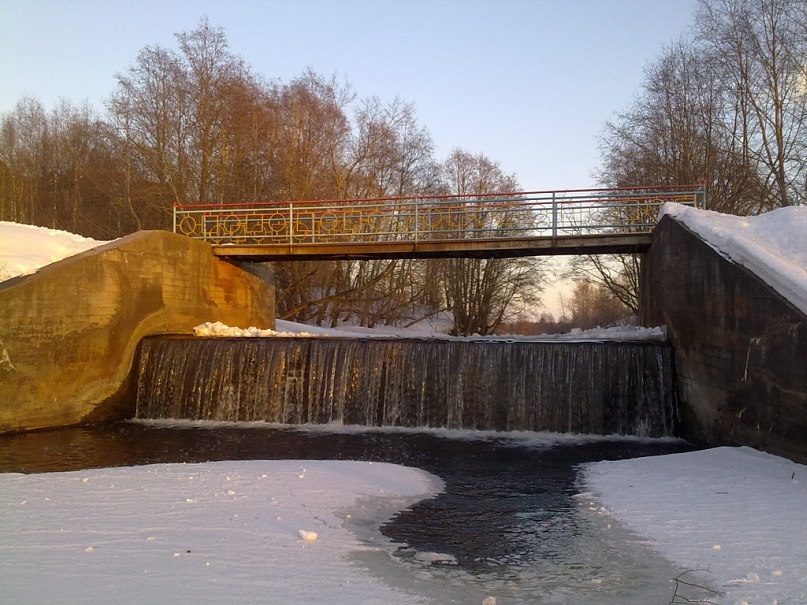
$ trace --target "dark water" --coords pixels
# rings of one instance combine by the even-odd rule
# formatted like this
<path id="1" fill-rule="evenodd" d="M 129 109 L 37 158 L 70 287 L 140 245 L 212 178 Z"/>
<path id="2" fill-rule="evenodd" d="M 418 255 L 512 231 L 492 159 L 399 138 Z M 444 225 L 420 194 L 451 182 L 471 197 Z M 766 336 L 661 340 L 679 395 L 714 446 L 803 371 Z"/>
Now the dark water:
<path id="1" fill-rule="evenodd" d="M 304 427 L 270 427 L 258 425 L 181 425 L 177 427 L 126 422 L 112 425 L 75 428 L 0 436 L 0 471 L 34 473 L 157 463 L 260 459 L 324 459 L 382 461 L 422 468 L 444 479 L 445 492 L 402 512 L 382 527 L 383 534 L 400 546 L 395 557 L 413 567 L 420 567 L 426 575 L 465 586 L 478 585 L 476 590 L 506 595 L 508 590 L 521 595 L 499 603 L 646 603 L 667 601 L 645 600 L 648 594 L 663 596 L 669 587 L 656 585 L 660 579 L 619 548 L 607 545 L 591 520 L 580 514 L 578 470 L 581 463 L 685 451 L 692 448 L 680 441 L 631 439 L 590 441 L 569 438 L 549 447 L 553 438 L 538 434 L 526 439 L 500 434 L 470 439 L 470 432 L 457 439 L 433 432 L 395 431 L 334 432 Z M 579 588 L 595 576 L 609 578 L 610 585 L 622 586 L 617 595 L 583 598 Z M 424 564 L 415 558 L 418 552 L 444 553 L 455 557 L 457 565 Z M 530 594 L 538 588 L 555 595 L 556 601 Z M 381 561 L 379 574 L 390 574 Z M 440 602 L 460 602 L 444 596 Z"/>
<path id="2" fill-rule="evenodd" d="M 288 424 L 334 423 L 368 426 L 432 427 L 506 431 L 520 430 L 661 437 L 673 435 L 677 402 L 670 346 L 659 342 L 597 342 L 453 341 L 406 339 L 282 338 L 147 338 L 141 343 L 136 417 L 236 421 L 260 421 Z"/>

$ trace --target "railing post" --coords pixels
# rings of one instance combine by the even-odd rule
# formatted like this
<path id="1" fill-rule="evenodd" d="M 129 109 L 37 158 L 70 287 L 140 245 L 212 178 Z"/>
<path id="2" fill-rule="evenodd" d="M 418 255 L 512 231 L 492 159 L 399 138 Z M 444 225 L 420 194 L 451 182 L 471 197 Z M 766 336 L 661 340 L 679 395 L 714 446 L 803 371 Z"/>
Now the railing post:
<path id="1" fill-rule="evenodd" d="M 414 215 L 414 228 L 415 244 L 417 245 L 419 238 L 419 200 L 415 198 Z"/>
<path id="2" fill-rule="evenodd" d="M 177 234 L 177 208 L 176 203 L 172 203 L 173 221 L 173 232 Z"/>
<path id="3" fill-rule="evenodd" d="M 557 237 L 558 217 L 558 210 L 556 196 L 556 192 L 552 191 L 552 238 Z"/>
<path id="4" fill-rule="evenodd" d="M 293 205 L 291 201 L 289 203 L 289 246 L 293 246 Z"/>

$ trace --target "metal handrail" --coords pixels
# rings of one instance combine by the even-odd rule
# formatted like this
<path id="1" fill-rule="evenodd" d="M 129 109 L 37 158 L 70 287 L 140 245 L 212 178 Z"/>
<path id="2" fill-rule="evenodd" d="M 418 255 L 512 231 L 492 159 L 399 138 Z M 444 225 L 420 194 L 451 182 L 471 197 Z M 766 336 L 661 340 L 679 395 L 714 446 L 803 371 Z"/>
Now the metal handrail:
<path id="1" fill-rule="evenodd" d="M 267 202 L 243 204 L 187 204 L 174 206 L 174 232 L 219 244 L 277 245 L 314 244 L 350 244 L 393 241 L 415 243 L 477 239 L 498 240 L 531 237 L 560 237 L 570 235 L 633 235 L 651 232 L 656 223 L 660 206 L 670 201 L 705 209 L 706 193 L 704 184 L 698 185 L 609 189 L 587 189 L 457 195 L 416 196 L 338 200 Z"/>

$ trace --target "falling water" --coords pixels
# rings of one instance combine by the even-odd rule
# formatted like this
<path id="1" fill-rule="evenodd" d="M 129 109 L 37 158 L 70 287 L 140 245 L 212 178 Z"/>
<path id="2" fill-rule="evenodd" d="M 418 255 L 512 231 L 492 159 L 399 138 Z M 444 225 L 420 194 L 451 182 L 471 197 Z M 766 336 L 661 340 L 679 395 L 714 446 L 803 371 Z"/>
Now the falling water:
<path id="1" fill-rule="evenodd" d="M 657 342 L 590 342 L 456 341 L 401 339 L 290 338 L 162 338 L 148 338 L 141 342 L 136 417 L 238 421 L 262 421 L 287 424 L 334 423 L 373 426 L 435 427 L 506 431 L 519 430 L 632 435 L 655 437 L 672 435 L 677 407 L 670 346 Z"/>

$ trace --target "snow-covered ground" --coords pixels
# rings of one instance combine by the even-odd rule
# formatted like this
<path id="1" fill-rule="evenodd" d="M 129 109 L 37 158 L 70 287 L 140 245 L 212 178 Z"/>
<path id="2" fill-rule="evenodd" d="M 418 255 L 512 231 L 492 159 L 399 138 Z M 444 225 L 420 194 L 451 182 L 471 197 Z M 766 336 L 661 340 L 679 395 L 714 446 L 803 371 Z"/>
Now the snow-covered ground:
<path id="1" fill-rule="evenodd" d="M 429 573 L 430 566 L 452 565 L 450 554 L 417 552 L 417 569 L 389 556 L 394 547 L 376 528 L 397 511 L 441 491 L 443 482 L 424 471 L 392 464 L 339 461 L 248 461 L 170 464 L 25 475 L 13 473 L 0 474 L 0 603 L 224 603 L 301 603 L 410 605 L 416 603 L 460 603 L 464 605 L 523 603 L 575 603 L 571 600 L 545 600 L 524 567 L 513 572 L 527 584 L 524 592 L 518 592 L 519 580 L 480 586 L 462 578 Z M 807 603 L 807 467 L 747 448 L 721 448 L 696 452 L 585 465 L 580 483 L 579 514 L 591 518 L 612 549 L 645 547 L 648 561 L 660 554 L 681 571 L 701 570 L 682 579 L 715 591 L 689 589 L 688 595 L 722 605 L 776 605 Z M 613 603 L 611 582 L 622 581 L 631 574 L 584 579 L 587 604 L 593 590 L 603 590 L 603 602 Z M 652 603 L 667 604 L 672 597 L 672 574 L 658 584 Z M 552 447 L 552 436 L 533 436 L 544 447 Z M 464 598 L 447 600 L 445 594 L 463 594 Z M 635 533 L 626 543 L 625 530 Z"/>
<path id="2" fill-rule="evenodd" d="M 715 603 L 737 605 L 778 605 L 807 603 L 807 466 L 748 448 L 722 447 L 701 451 L 618 461 L 605 461 L 586 465 L 583 482 L 588 491 L 579 496 L 588 503 L 592 514 L 615 519 L 625 528 L 637 534 L 652 549 L 684 570 L 701 570 L 682 579 L 715 589 L 720 595 L 700 591 L 699 597 Z"/>
<path id="3" fill-rule="evenodd" d="M 421 603 L 424 598 L 404 593 L 351 563 L 350 552 L 387 547 L 380 535 L 359 537 L 349 530 L 365 527 L 367 518 L 378 520 L 440 489 L 439 480 L 419 470 L 393 465 L 350 462 L 245 461 L 186 465 L 163 465 L 35 475 L 0 474 L 0 599 L 4 602 L 39 603 L 143 602 L 216 603 L 231 599 L 247 603 Z M 807 604 L 807 466 L 745 448 L 717 448 L 699 452 L 586 465 L 581 483 L 581 512 L 630 530 L 682 570 L 707 569 L 684 578 L 720 592 L 699 595 L 720 605 Z M 807 207 L 787 208 L 756 217 L 738 218 L 668 204 L 663 211 L 678 218 L 726 256 L 746 266 L 807 313 Z M 0 222 L 0 280 L 34 271 L 48 262 L 102 244 L 67 234 L 51 247 L 58 233 Z M 659 591 L 659 603 L 669 602 L 666 587 Z M 299 332 L 300 327 L 279 325 L 280 331 Z"/>
<path id="4" fill-rule="evenodd" d="M 442 339 L 458 341 L 550 341 L 561 340 L 565 342 L 573 341 L 632 340 L 665 340 L 666 334 L 662 327 L 648 328 L 633 326 L 625 326 L 585 330 L 575 329 L 567 333 L 535 336 L 525 336 L 521 335 L 452 337 L 441 333 L 408 328 L 400 328 L 385 326 L 379 330 L 345 325 L 334 328 L 325 328 L 281 320 L 276 320 L 276 330 L 253 327 L 241 328 L 228 326 L 220 322 L 208 322 L 194 327 L 194 332 L 197 336 L 236 337 L 339 337 L 362 338 L 413 338 Z"/>
<path id="5" fill-rule="evenodd" d="M 379 551 L 386 541 L 378 531 L 360 538 L 349 529 L 355 525 L 376 527 L 395 512 L 442 489 L 442 481 L 424 471 L 383 463 L 336 461 L 239 461 L 195 464 L 170 464 L 29 475 L 0 473 L 0 602 L 11 604 L 201 603 L 368 604 L 424 603 L 423 599 L 401 594 L 349 562 L 348 556 L 359 551 Z"/>

